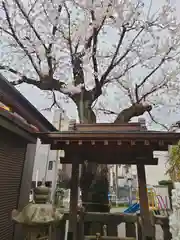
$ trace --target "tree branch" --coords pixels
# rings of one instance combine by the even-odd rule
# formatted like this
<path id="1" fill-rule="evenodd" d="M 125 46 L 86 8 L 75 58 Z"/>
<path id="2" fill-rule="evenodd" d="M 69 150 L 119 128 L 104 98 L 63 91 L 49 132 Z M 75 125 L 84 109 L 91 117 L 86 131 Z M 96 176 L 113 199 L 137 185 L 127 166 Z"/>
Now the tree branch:
<path id="1" fill-rule="evenodd" d="M 162 81 L 162 83 L 160 83 L 160 84 L 156 86 L 151 88 L 150 91 L 146 92 L 148 93 L 143 94 L 143 96 L 139 98 L 139 97 L 138 95 L 139 102 L 143 101 L 144 100 L 145 101 L 148 96 L 153 93 L 160 89 L 161 89 L 167 85 L 167 81 Z"/>
<path id="2" fill-rule="evenodd" d="M 133 96 L 132 96 L 130 88 L 125 86 L 122 82 L 118 81 L 120 82 L 118 82 L 121 87 L 127 92 L 127 96 L 129 97 L 131 104 L 134 104 Z"/>
<path id="3" fill-rule="evenodd" d="M 121 45 L 125 36 L 126 31 L 126 27 L 124 25 L 122 28 L 122 32 L 118 43 L 112 59 L 111 60 L 111 61 L 107 69 L 102 76 L 100 82 L 101 86 L 103 86 L 107 77 L 114 67 L 114 62 L 117 56 Z"/>
<path id="4" fill-rule="evenodd" d="M 6 4 L 3 0 L 2 5 L 2 6 L 4 10 L 7 22 L 8 22 L 9 27 L 11 31 L 11 35 L 14 39 L 16 42 L 25 53 L 26 55 L 29 59 L 36 72 L 39 76 L 40 77 L 41 77 L 41 73 L 35 63 L 32 57 L 25 46 L 23 44 L 18 37 L 15 31 L 11 22 L 11 21 L 8 10 L 6 6 Z"/>
<path id="5" fill-rule="evenodd" d="M 46 111 L 51 111 L 53 107 L 57 106 L 58 108 L 62 110 L 63 113 L 64 111 L 64 110 L 60 104 L 58 102 L 56 98 L 56 95 L 54 91 L 52 91 L 53 102 L 49 108 L 42 109 Z"/>
<path id="6" fill-rule="evenodd" d="M 124 30 L 123 30 L 120 38 L 119 43 L 115 52 L 113 59 L 112 59 L 110 64 L 106 71 L 105 72 L 102 76 L 100 82 L 102 87 L 106 82 L 107 77 L 109 74 L 114 68 L 115 67 L 124 59 L 131 50 L 132 46 L 136 40 L 142 32 L 144 29 L 142 28 L 137 34 L 134 38 L 124 54 L 115 62 L 115 60 L 117 56 L 118 52 L 124 38 L 126 32 L 126 28 L 124 26 Z"/>
<path id="7" fill-rule="evenodd" d="M 29 17 L 29 13 L 27 14 L 21 5 L 19 1 L 20 0 L 14 0 L 20 11 L 29 25 L 30 27 L 33 31 L 35 35 L 40 42 L 44 48 L 46 55 L 47 62 L 49 70 L 49 75 L 52 79 L 53 77 L 53 76 L 54 70 L 53 72 L 52 58 L 51 54 L 53 43 L 50 43 L 48 47 L 46 45 L 38 32 L 31 21 Z M 52 37 L 54 37 L 56 33 L 57 29 L 58 19 L 62 9 L 61 4 L 58 9 L 58 14 L 55 19 L 56 23 L 53 27 L 52 32 Z"/>
<path id="8" fill-rule="evenodd" d="M 36 55 L 38 62 L 40 68 L 41 62 L 41 58 L 37 50 L 35 45 L 32 40 L 28 37 L 27 36 L 25 37 L 26 39 L 31 45 L 33 49 L 33 52 L 29 52 L 29 54 L 33 53 Z"/>
<path id="9" fill-rule="evenodd" d="M 27 84 L 35 86 L 40 89 L 45 90 L 47 89 L 43 89 L 42 85 L 40 81 L 37 81 L 33 79 L 29 78 L 25 76 L 23 76 L 17 80 L 13 81 L 11 81 L 11 84 L 15 86 L 19 85 L 23 83 L 27 83 Z"/>
<path id="10" fill-rule="evenodd" d="M 47 51 L 47 48 L 44 42 L 39 34 L 33 25 L 33 24 L 29 18 L 28 14 L 27 14 L 21 5 L 19 1 L 20 0 L 12 0 L 15 2 L 19 9 L 22 14 L 29 25 L 30 27 L 33 31 L 37 38 L 41 43 L 46 51 Z"/>
<path id="11" fill-rule="evenodd" d="M 134 104 L 120 112 L 115 121 L 113 122 L 116 123 L 128 123 L 131 119 L 131 118 L 143 115 L 146 112 L 150 112 L 152 110 L 152 106 L 148 104 L 136 103 Z"/>
<path id="12" fill-rule="evenodd" d="M 118 65 L 128 54 L 131 50 L 134 43 L 143 31 L 144 29 L 145 28 L 141 28 L 141 29 L 136 35 L 133 39 L 129 46 L 123 55 L 113 64 L 113 68 L 112 69 Z"/>
<path id="13" fill-rule="evenodd" d="M 52 52 L 53 42 L 51 42 L 47 48 L 46 53 L 47 61 L 49 69 L 49 76 L 53 77 L 54 71 L 53 72 L 52 56 L 51 57 Z M 52 38 L 54 38 L 56 34 L 58 27 L 57 28 L 58 24 L 58 20 L 62 10 L 62 6 L 60 4 L 58 7 L 58 13 L 55 19 L 55 23 L 52 28 Z"/>
<path id="14" fill-rule="evenodd" d="M 93 33 L 86 42 L 84 47 L 85 49 L 86 50 L 90 48 L 91 48 L 93 38 L 94 34 L 94 30 Z M 96 29 L 96 33 L 97 37 L 102 28 L 106 20 L 106 16 L 105 16 L 102 21 L 100 25 L 98 25 L 100 26 L 95 28 L 95 27 L 92 29 Z M 91 12 L 92 22 L 95 21 L 95 17 L 93 9 Z"/>
<path id="15" fill-rule="evenodd" d="M 160 123 L 156 120 L 155 119 L 149 111 L 148 113 L 152 121 L 157 124 L 169 131 L 169 128 L 164 124 Z"/>
<path id="16" fill-rule="evenodd" d="M 68 19 L 68 42 L 70 54 L 71 62 L 73 70 L 74 81 L 74 85 L 77 86 L 81 84 L 84 84 L 84 74 L 82 64 L 82 54 L 77 53 L 73 53 L 72 41 L 71 36 L 71 18 L 70 13 L 66 4 L 64 2 L 64 4 Z"/>
<path id="17" fill-rule="evenodd" d="M 0 70 L 3 70 L 8 71 L 12 73 L 17 75 L 22 76 L 22 74 L 18 71 L 10 67 L 6 66 L 0 65 Z"/>
<path id="18" fill-rule="evenodd" d="M 139 97 L 138 96 L 138 89 L 143 86 L 150 77 L 162 66 L 166 59 L 166 58 L 171 51 L 172 49 L 172 47 L 170 47 L 168 51 L 167 51 L 165 55 L 161 60 L 157 66 L 140 82 L 142 83 L 136 84 L 135 92 L 137 96 L 137 100 L 140 101 Z"/>
<path id="19" fill-rule="evenodd" d="M 1 26 L 0 25 L 0 30 L 1 30 L 10 36 L 13 37 L 13 34 Z"/>
<path id="20" fill-rule="evenodd" d="M 35 1 L 32 5 L 29 11 L 28 12 L 27 16 L 29 17 L 30 13 L 32 12 L 35 7 L 36 3 L 37 5 L 38 0 L 35 0 Z"/>
<path id="21" fill-rule="evenodd" d="M 104 112 L 104 114 L 111 115 L 117 115 L 119 114 L 115 112 L 107 109 L 101 108 L 99 108 L 96 110 Z"/>
<path id="22" fill-rule="evenodd" d="M 101 94 L 102 92 L 98 76 L 98 65 L 96 56 L 97 52 L 98 36 L 98 34 L 100 30 L 97 30 L 97 28 L 93 28 L 93 40 L 92 55 L 92 59 L 94 71 L 95 88 L 93 93 L 93 90 L 92 92 L 93 96 L 93 100 L 96 99 L 96 96 Z M 91 13 L 92 21 L 96 21 L 94 11 L 92 9 Z M 102 23 L 101 26 L 103 25 Z"/>
<path id="23" fill-rule="evenodd" d="M 55 79 L 52 80 L 54 81 L 37 81 L 33 79 L 29 78 L 25 76 L 22 76 L 19 80 L 11 82 L 14 86 L 19 85 L 23 83 L 30 84 L 35 86 L 42 90 L 47 90 L 51 91 L 53 90 L 61 92 L 66 94 L 68 95 L 71 94 L 66 91 L 64 91 L 65 87 L 65 83 L 63 82 L 61 82 Z"/>
<path id="24" fill-rule="evenodd" d="M 40 79 L 42 80 L 38 81 L 37 80 L 27 77 L 18 71 L 10 67 L 6 66 L 0 65 L 0 70 L 8 71 L 18 76 L 19 78 L 20 79 L 11 82 L 11 84 L 15 86 L 19 85 L 23 83 L 29 84 L 35 86 L 40 89 L 43 90 L 51 90 L 49 91 L 55 90 L 63 93 L 69 95 L 69 93 L 64 91 L 65 83 L 57 80 L 55 79 L 51 80 L 50 82 L 49 77 L 50 76 L 43 76 L 45 77 Z"/>
<path id="25" fill-rule="evenodd" d="M 67 15 L 68 19 L 68 41 L 69 45 L 70 55 L 72 64 L 73 66 L 73 49 L 72 45 L 71 32 L 71 16 L 67 6 L 65 2 L 64 5 Z"/>

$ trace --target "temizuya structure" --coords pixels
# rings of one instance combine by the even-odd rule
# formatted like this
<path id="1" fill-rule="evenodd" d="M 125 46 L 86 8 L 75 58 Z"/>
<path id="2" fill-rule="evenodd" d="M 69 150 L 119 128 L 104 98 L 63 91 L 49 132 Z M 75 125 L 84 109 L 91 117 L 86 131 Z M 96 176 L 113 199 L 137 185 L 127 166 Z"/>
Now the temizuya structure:
<path id="1" fill-rule="evenodd" d="M 157 165 L 159 160 L 153 157 L 153 151 L 163 151 L 168 150 L 168 146 L 171 145 L 176 144 L 180 138 L 180 133 L 153 131 L 148 131 L 147 128 L 139 123 L 130 123 L 128 124 L 75 124 L 73 129 L 69 131 L 46 133 L 40 133 L 39 136 L 44 144 L 51 144 L 51 148 L 55 150 L 62 149 L 65 151 L 65 157 L 60 161 L 63 163 L 72 163 L 72 180 L 71 193 L 70 216 L 69 231 L 73 237 L 73 240 L 77 240 L 76 236 L 77 216 L 78 185 L 79 173 L 79 165 L 85 160 L 95 162 L 101 164 L 136 164 L 137 168 L 139 188 L 140 206 L 140 212 L 143 229 L 143 239 L 149 240 L 154 238 L 153 237 L 152 225 L 151 225 L 146 186 L 145 165 Z"/>

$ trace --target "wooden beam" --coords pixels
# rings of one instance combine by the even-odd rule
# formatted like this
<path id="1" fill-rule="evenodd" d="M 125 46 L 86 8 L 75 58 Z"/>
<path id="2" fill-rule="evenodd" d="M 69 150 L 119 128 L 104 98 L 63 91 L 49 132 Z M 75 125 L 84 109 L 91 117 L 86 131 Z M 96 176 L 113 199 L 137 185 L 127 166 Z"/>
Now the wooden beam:
<path id="1" fill-rule="evenodd" d="M 71 179 L 71 185 L 70 202 L 70 210 L 69 221 L 68 238 L 66 239 L 71 240 L 78 240 L 77 237 L 77 213 L 78 199 L 78 195 L 79 177 L 79 165 L 76 160 L 76 156 L 75 158 L 75 160 L 72 164 Z"/>
<path id="2" fill-rule="evenodd" d="M 154 236 L 153 227 L 151 223 L 148 200 L 146 183 L 145 168 L 145 166 L 143 165 L 137 165 L 138 182 L 139 188 L 140 208 L 140 212 L 142 223 L 142 228 L 143 240 L 154 240 Z"/>
<path id="3" fill-rule="evenodd" d="M 67 150 L 65 150 L 65 154 L 64 158 L 61 158 L 61 163 L 65 163 L 68 164 L 72 163 L 73 159 L 74 159 L 73 156 L 77 156 L 78 162 L 80 164 L 84 163 L 84 159 L 86 159 L 90 162 L 96 162 L 99 164 L 137 164 L 152 165 L 156 165 L 158 164 L 158 160 L 157 158 L 153 158 L 153 152 L 151 151 L 144 151 L 146 152 L 140 151 L 133 151 L 129 152 L 125 151 L 118 151 L 111 149 L 111 151 L 106 151 L 105 149 L 100 152 L 101 151 L 93 150 L 95 151 L 86 148 L 84 149 L 82 148 L 78 153 L 76 149 L 69 149 L 69 151 L 67 147 Z"/>
<path id="4" fill-rule="evenodd" d="M 130 158 L 130 157 L 128 158 L 127 156 L 122 158 L 122 159 L 113 158 L 113 154 L 111 158 L 103 158 L 99 156 L 99 157 L 90 158 L 86 157 L 86 158 L 79 157 L 78 162 L 80 164 L 81 164 L 85 161 L 83 160 L 86 159 L 90 162 L 95 162 L 99 164 L 124 164 L 137 165 L 135 164 L 144 165 L 158 165 L 158 158 L 138 158 L 134 157 L 134 159 Z M 72 158 L 67 156 L 66 155 L 63 159 L 61 156 L 61 163 L 64 164 L 71 164 L 72 162 Z"/>
<path id="5" fill-rule="evenodd" d="M 96 236 L 86 236 L 85 235 L 84 240 L 136 240 L 136 238 L 130 237 L 121 237 L 107 236 L 98 236 L 100 237 Z"/>
<path id="6" fill-rule="evenodd" d="M 112 222 L 120 224 L 121 223 L 136 223 L 137 221 L 137 215 L 131 214 L 122 213 L 116 214 L 118 213 L 113 213 L 91 212 L 85 212 L 84 215 L 84 222 L 97 222 L 105 224 L 114 223 Z"/>
<path id="7" fill-rule="evenodd" d="M 130 141 L 132 140 L 121 140 L 109 141 L 108 140 L 108 144 L 104 144 L 107 140 L 94 141 L 92 137 L 92 140 L 86 141 L 84 141 L 80 139 L 78 141 L 74 142 L 68 139 L 63 141 L 53 140 L 53 143 L 51 138 L 46 141 L 43 141 L 44 144 L 51 144 L 51 149 L 53 150 L 62 149 L 62 150 L 66 149 L 68 145 L 70 150 L 72 147 L 72 149 L 76 148 L 76 151 L 80 151 L 82 147 L 83 148 L 87 148 L 89 149 L 93 147 L 104 149 L 109 148 L 107 149 L 114 147 L 112 148 L 117 149 L 120 151 L 124 150 L 129 151 L 133 151 L 131 150 L 138 149 L 145 150 L 151 148 L 153 152 L 154 151 L 164 151 L 168 150 L 168 146 L 170 145 L 177 144 L 177 141 L 173 142 L 165 142 L 159 141 L 149 142 L 149 144 L 146 144 L 148 140 L 144 140 L 141 142 L 137 142 L 136 140 Z"/>
<path id="8" fill-rule="evenodd" d="M 145 142 L 143 141 L 149 141 L 154 147 L 158 147 L 158 149 L 153 149 L 156 150 L 160 150 L 162 145 L 166 145 L 167 148 L 169 144 L 175 144 L 179 141 L 180 137 L 180 133 L 170 132 L 166 132 L 144 131 L 114 131 L 113 129 L 110 131 L 64 131 L 57 133 L 58 132 L 39 133 L 38 136 L 43 138 L 45 134 L 48 141 L 47 143 L 49 143 L 53 141 L 55 142 L 59 142 L 59 144 L 61 144 L 67 140 L 70 140 L 70 142 L 77 142 L 80 140 L 91 142 L 89 141 L 93 140 L 99 142 L 97 141 L 102 141 L 106 140 L 111 141 L 119 141 L 126 142 L 135 141 L 138 145 L 138 143 L 141 144 Z"/>

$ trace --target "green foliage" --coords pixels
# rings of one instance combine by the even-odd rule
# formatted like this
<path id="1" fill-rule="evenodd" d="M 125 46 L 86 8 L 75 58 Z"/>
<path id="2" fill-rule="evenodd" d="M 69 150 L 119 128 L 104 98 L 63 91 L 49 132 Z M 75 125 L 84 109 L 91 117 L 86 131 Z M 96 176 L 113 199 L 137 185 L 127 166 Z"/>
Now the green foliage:
<path id="1" fill-rule="evenodd" d="M 180 181 L 180 142 L 179 140 L 178 144 L 171 147 L 169 157 L 168 163 L 169 167 L 167 171 L 167 175 L 168 173 L 172 181 Z"/>

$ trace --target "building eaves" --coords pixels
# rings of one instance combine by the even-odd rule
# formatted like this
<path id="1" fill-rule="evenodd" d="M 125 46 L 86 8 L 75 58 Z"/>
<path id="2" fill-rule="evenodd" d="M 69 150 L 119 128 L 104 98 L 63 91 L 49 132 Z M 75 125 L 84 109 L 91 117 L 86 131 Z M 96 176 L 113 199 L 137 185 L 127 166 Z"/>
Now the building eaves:
<path id="1" fill-rule="evenodd" d="M 16 117 L 11 113 L 7 111 L 0 110 L 0 127 L 6 129 L 6 130 L 11 132 L 23 138 L 25 142 L 27 139 L 27 141 L 32 143 L 36 143 L 37 139 L 37 136 L 34 135 L 35 132 L 37 132 L 37 129 L 34 127 L 24 122 L 20 119 Z"/>
<path id="2" fill-rule="evenodd" d="M 52 132 L 57 131 L 57 129 L 39 112 L 22 94 L 1 74 L 0 75 L 0 101 L 9 107 L 13 109 L 13 111 L 20 115 L 22 117 L 30 124 L 31 124 L 37 128 L 38 128 L 38 130 L 43 132 L 47 132 L 51 131 Z"/>

